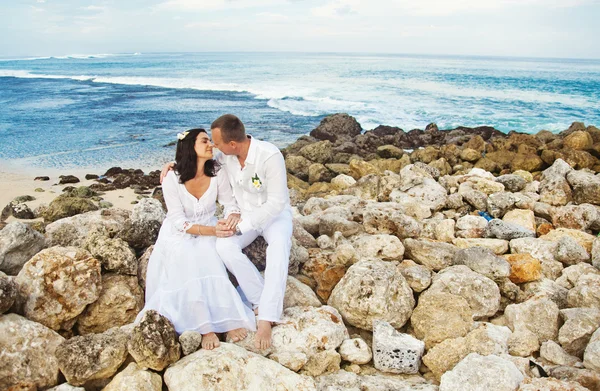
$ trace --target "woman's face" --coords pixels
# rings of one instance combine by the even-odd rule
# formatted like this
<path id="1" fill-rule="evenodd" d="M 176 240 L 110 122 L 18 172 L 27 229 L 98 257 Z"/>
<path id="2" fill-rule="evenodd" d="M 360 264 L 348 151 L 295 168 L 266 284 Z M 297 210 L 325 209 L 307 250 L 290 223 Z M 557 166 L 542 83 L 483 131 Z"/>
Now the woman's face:
<path id="1" fill-rule="evenodd" d="M 210 139 L 206 133 L 201 132 L 198 135 L 195 142 L 194 149 L 198 157 L 198 158 L 213 159 L 213 145 Z"/>

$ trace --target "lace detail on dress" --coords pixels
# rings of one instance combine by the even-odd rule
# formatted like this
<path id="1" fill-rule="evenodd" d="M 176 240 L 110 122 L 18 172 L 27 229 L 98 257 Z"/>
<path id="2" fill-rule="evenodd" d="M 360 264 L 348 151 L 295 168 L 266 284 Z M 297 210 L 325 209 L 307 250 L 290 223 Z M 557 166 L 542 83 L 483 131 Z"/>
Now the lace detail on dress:
<path id="1" fill-rule="evenodd" d="M 186 220 L 183 224 L 182 231 L 180 232 L 185 233 L 186 233 L 188 229 L 190 229 L 193 224 L 191 222 L 187 221 Z"/>

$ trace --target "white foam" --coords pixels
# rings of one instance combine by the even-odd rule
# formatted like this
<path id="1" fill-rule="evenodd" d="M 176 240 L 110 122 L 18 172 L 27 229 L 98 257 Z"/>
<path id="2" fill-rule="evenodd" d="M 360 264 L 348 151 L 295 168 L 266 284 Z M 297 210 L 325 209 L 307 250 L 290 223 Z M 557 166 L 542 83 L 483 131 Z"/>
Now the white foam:
<path id="1" fill-rule="evenodd" d="M 114 53 L 87 54 L 71 54 L 59 56 L 46 56 L 34 57 L 14 58 L 4 59 L 0 58 L 0 61 L 6 62 L 11 61 L 24 61 L 47 60 L 52 59 L 56 60 L 73 59 L 99 59 L 118 56 L 137 56 L 143 53 L 136 52 L 131 54 L 125 53 L 118 54 Z"/>

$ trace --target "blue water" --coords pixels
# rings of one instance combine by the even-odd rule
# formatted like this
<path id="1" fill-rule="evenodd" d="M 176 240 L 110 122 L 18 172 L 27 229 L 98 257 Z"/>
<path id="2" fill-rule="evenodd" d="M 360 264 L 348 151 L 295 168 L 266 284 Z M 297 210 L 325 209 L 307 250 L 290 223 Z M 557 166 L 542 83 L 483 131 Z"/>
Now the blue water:
<path id="1" fill-rule="evenodd" d="M 192 127 L 206 127 L 221 114 L 234 113 L 243 120 L 249 133 L 283 146 L 308 133 L 328 114 L 346 112 L 356 117 L 364 129 L 371 129 L 380 124 L 398 126 L 404 129 L 422 128 L 435 121 L 440 128 L 489 125 L 506 132 L 513 130 L 532 133 L 545 129 L 557 132 L 566 129 L 574 120 L 600 126 L 600 60 L 584 60 L 382 55 L 242 53 L 195 53 L 141 54 L 137 53 L 35 58 L 0 58 L 0 163 L 33 168 L 107 168 L 114 165 L 137 167 L 156 167 L 173 157 L 174 148 L 163 146 L 174 140 L 177 132 Z"/>

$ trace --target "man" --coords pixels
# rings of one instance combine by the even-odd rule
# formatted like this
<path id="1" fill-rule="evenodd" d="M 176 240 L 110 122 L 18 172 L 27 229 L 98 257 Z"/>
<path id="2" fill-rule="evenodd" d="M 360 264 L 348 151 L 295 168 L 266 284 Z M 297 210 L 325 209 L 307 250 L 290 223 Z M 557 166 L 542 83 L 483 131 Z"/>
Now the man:
<path id="1" fill-rule="evenodd" d="M 272 144 L 258 140 L 246 134 L 244 124 L 235 115 L 227 114 L 215 120 L 211 126 L 213 144 L 223 153 L 217 160 L 227 172 L 235 198 L 241 211 L 241 220 L 234 228 L 223 221 L 218 222 L 216 249 L 228 269 L 236 278 L 245 296 L 253 306 L 258 316 L 257 332 L 255 338 L 255 346 L 259 349 L 265 349 L 271 346 L 271 323 L 279 321 L 283 310 L 283 302 L 286 286 L 292 234 L 292 216 L 287 185 L 287 176 L 284 158 L 279 149 Z M 254 241 L 258 236 L 263 236 L 268 245 L 266 255 L 266 266 L 264 279 L 246 255 L 242 254 L 242 249 Z"/>

